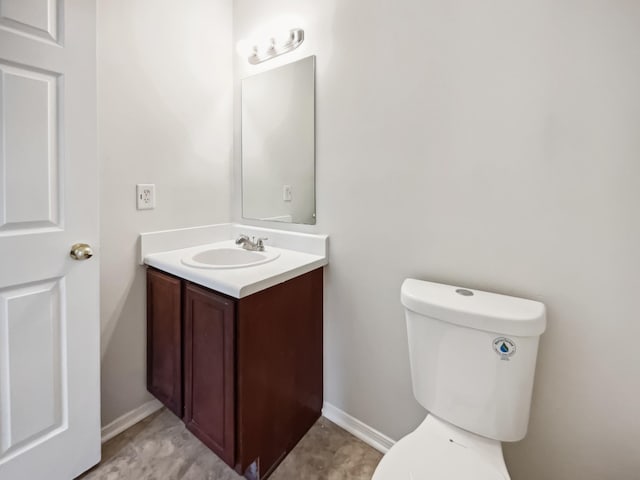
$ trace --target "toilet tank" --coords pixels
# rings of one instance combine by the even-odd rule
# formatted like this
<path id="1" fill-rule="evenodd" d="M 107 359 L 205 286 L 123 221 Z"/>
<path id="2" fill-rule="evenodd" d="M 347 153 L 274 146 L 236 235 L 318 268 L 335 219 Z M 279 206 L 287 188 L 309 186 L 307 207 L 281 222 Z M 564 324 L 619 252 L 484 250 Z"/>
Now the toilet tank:
<path id="1" fill-rule="evenodd" d="M 401 299 L 406 312 L 413 389 L 416 399 L 432 414 L 459 427 L 482 436 L 501 441 L 518 441 L 525 437 L 527 430 L 539 338 L 546 326 L 545 306 L 541 302 L 407 278 L 401 287 Z"/>

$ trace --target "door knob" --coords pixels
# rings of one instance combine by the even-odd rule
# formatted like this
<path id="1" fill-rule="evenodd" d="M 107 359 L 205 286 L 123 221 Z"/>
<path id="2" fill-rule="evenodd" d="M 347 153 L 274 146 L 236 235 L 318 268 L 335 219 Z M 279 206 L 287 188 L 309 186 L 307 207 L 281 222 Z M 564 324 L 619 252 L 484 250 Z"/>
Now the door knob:
<path id="1" fill-rule="evenodd" d="M 93 252 L 91 247 L 87 244 L 81 243 L 76 243 L 71 248 L 70 255 L 73 259 L 78 260 L 87 260 L 93 256 Z"/>

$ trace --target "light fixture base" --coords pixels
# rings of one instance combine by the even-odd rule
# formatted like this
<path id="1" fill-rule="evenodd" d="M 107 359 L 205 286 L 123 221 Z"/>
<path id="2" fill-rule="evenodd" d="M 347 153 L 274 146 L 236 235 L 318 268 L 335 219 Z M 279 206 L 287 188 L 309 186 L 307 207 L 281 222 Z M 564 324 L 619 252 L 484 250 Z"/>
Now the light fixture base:
<path id="1" fill-rule="evenodd" d="M 291 52 L 300 46 L 304 40 L 304 30 L 299 28 L 290 30 L 289 37 L 285 43 L 281 45 L 277 44 L 274 38 L 271 39 L 271 45 L 267 51 L 263 53 L 259 52 L 257 46 L 253 46 L 253 54 L 248 57 L 248 62 L 253 65 L 259 64 L 281 55 Z"/>

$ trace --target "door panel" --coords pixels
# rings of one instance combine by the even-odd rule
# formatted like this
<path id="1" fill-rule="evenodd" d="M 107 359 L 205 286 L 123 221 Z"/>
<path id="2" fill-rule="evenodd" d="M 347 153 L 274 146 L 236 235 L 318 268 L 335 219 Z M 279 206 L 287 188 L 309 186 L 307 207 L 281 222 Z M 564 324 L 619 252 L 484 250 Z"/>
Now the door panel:
<path id="1" fill-rule="evenodd" d="M 98 167 L 96 151 L 95 0 L 0 0 L 0 475 L 0 479 L 69 480 L 98 462 L 100 457 L 99 372 L 99 320 Z M 74 262 L 69 255 L 71 244 L 88 243 L 94 248 L 94 259 Z"/>
<path id="2" fill-rule="evenodd" d="M 19 34 L 37 37 L 53 41 L 58 41 L 58 20 L 62 12 L 62 1 L 54 0 L 2 0 L 0 3 L 0 27 Z"/>
<path id="3" fill-rule="evenodd" d="M 182 378 L 182 368 L 181 287 L 182 283 L 180 279 L 153 269 L 148 269 L 147 274 L 147 389 L 180 418 L 183 413 Z"/>
<path id="4" fill-rule="evenodd" d="M 4 194 L 0 197 L 0 235 L 9 231 L 58 226 L 60 214 L 62 207 L 59 194 L 58 109 L 58 75 L 36 71 L 0 63 L 0 116 L 3 132 L 0 136 L 0 148 L 4 152 L 0 157 L 0 180 Z"/>
<path id="5" fill-rule="evenodd" d="M 17 454 L 18 449 L 28 448 L 29 444 L 39 441 L 56 429 L 63 427 L 66 422 L 66 403 L 67 391 L 62 372 L 66 370 L 62 363 L 66 360 L 62 342 L 66 316 L 62 299 L 64 295 L 64 280 L 58 279 L 26 286 L 6 289 L 0 292 L 0 387 L 0 455 Z"/>
<path id="6" fill-rule="evenodd" d="M 229 465 L 235 467 L 235 326 L 235 303 L 228 298 L 192 284 L 188 284 L 185 290 L 185 340 L 184 344 L 185 406 L 184 420 L 187 428 Z"/>

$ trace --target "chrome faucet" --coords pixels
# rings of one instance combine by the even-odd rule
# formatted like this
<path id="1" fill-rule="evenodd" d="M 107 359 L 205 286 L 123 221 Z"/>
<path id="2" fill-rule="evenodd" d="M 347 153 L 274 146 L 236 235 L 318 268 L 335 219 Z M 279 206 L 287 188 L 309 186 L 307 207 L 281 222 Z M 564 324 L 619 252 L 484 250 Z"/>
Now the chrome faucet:
<path id="1" fill-rule="evenodd" d="M 265 237 L 258 237 L 257 241 L 254 237 L 248 238 L 250 237 L 241 233 L 238 238 L 234 241 L 237 245 L 241 245 L 243 249 L 253 251 L 265 251 L 264 241 L 269 239 Z"/>

